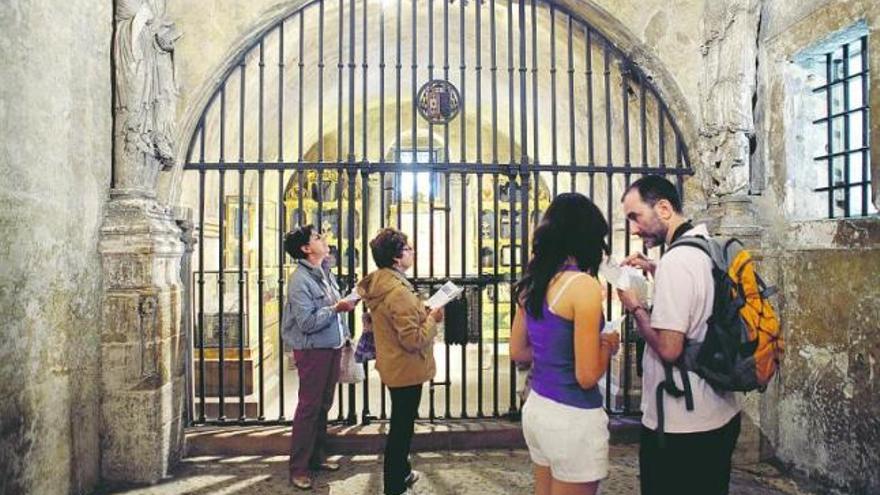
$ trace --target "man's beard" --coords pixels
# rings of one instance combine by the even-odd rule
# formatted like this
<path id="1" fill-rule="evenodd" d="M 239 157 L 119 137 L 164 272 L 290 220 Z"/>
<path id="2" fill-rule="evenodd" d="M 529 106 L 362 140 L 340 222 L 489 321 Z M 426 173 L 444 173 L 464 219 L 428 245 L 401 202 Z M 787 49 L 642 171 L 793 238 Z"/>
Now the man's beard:
<path id="1" fill-rule="evenodd" d="M 658 232 L 645 233 L 640 236 L 643 242 L 647 248 L 652 248 L 656 247 L 661 246 L 665 244 L 666 238 L 666 232 Z"/>

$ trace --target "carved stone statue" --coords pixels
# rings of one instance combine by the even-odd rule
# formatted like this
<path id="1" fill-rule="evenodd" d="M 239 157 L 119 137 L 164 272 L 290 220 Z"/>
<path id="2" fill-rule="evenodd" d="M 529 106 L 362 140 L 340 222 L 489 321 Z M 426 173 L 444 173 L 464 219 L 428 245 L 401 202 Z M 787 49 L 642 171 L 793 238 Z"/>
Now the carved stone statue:
<path id="1" fill-rule="evenodd" d="M 701 85 L 701 129 L 700 159 L 702 165 L 700 173 L 704 190 L 711 196 L 719 197 L 745 192 L 749 187 L 750 140 L 754 136 L 753 99 L 756 89 L 757 36 L 760 19 L 760 3 L 756 0 L 718 0 L 706 3 L 702 50 L 704 69 Z"/>
<path id="2" fill-rule="evenodd" d="M 169 170 L 173 164 L 177 91 L 173 57 L 174 44 L 181 35 L 166 17 L 166 0 L 116 0 L 114 44 L 115 80 L 116 99 L 114 103 L 116 151 L 116 188 L 154 191 L 159 170 Z"/>

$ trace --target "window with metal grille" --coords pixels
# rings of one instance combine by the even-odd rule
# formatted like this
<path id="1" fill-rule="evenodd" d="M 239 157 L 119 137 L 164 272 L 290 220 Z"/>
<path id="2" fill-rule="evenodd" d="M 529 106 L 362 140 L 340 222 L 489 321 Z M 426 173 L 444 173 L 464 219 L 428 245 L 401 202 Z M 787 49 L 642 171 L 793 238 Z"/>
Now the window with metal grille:
<path id="1" fill-rule="evenodd" d="M 837 218 L 865 216 L 876 213 L 871 196 L 869 120 L 868 92 L 869 88 L 868 65 L 868 43 L 866 26 L 860 23 L 832 40 L 833 44 L 824 44 L 820 53 L 814 53 L 814 72 L 812 79 L 819 83 L 812 91 L 819 108 L 823 109 L 821 116 L 813 122 L 816 132 L 811 134 L 820 138 L 825 143 L 821 153 L 813 158 L 817 171 L 817 186 L 814 190 L 827 204 L 827 218 Z"/>

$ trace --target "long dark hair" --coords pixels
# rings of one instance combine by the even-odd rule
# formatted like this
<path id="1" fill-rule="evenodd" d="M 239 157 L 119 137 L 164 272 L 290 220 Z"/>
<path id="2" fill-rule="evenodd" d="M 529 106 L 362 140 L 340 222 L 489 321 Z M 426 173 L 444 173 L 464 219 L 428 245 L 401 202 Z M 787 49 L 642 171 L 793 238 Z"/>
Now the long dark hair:
<path id="1" fill-rule="evenodd" d="M 540 223 L 533 232 L 532 255 L 522 278 L 514 287 L 514 299 L 523 304 L 528 314 L 536 318 L 542 318 L 542 307 L 547 293 L 548 285 L 570 256 L 575 259 L 580 270 L 595 276 L 607 247 L 604 237 L 609 233 L 608 225 L 601 212 L 587 197 L 578 193 L 562 193 L 555 198 L 545 213 Z"/>

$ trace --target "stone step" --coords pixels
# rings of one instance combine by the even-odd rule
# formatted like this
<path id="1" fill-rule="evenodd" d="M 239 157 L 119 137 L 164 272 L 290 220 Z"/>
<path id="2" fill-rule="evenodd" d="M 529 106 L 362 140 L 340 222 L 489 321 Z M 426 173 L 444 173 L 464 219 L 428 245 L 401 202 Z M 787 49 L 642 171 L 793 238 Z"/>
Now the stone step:
<path id="1" fill-rule="evenodd" d="M 481 420 L 460 420 L 440 421 L 433 423 L 417 421 L 412 446 L 413 451 L 464 450 L 479 449 L 526 448 L 520 423 L 506 420 L 485 419 Z M 210 455 L 287 455 L 290 445 L 290 426 L 231 426 L 200 426 L 187 429 L 186 438 L 187 456 Z M 367 425 L 334 425 L 328 428 L 328 450 L 333 453 L 349 455 L 362 454 L 374 454 L 383 450 L 388 426 L 386 421 L 377 421 Z M 639 418 L 612 417 L 610 421 L 611 443 L 620 444 L 637 442 L 639 433 Z"/>

